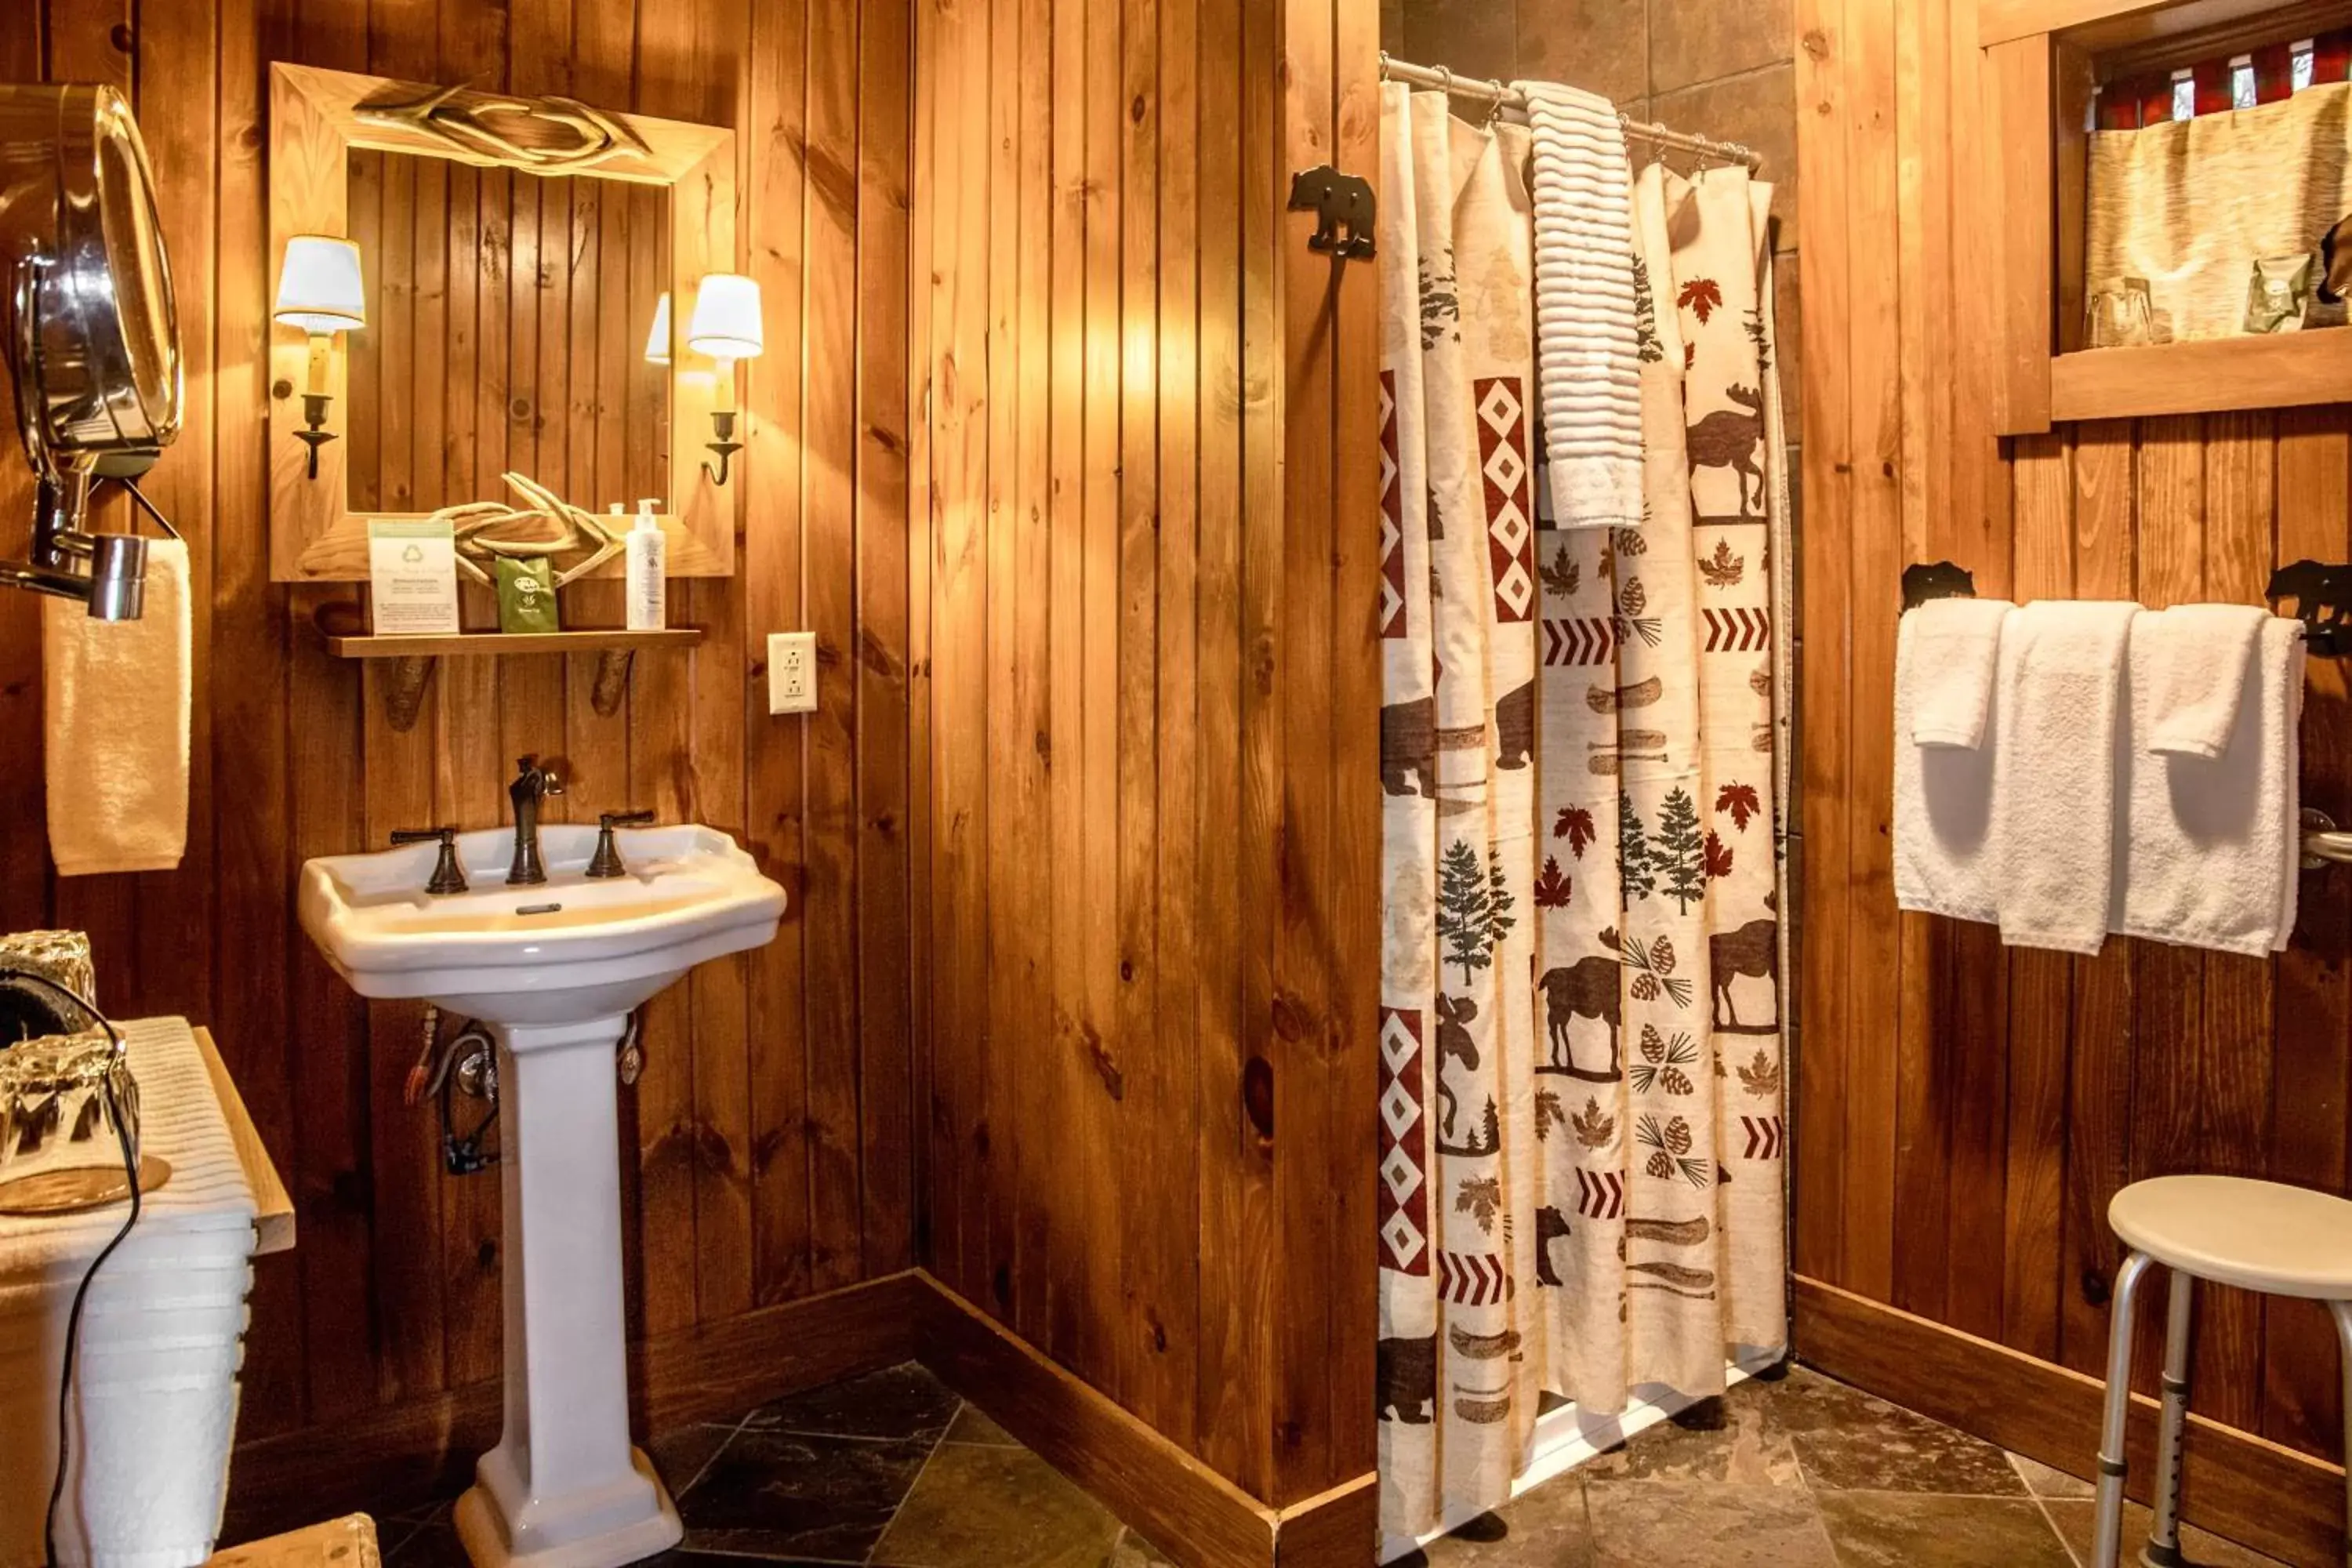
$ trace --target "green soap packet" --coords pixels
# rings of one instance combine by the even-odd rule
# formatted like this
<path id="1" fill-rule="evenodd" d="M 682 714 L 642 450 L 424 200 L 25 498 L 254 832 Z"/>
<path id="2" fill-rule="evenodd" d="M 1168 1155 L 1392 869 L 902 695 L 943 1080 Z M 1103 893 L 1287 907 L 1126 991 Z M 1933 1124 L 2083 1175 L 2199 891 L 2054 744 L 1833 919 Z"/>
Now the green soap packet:
<path id="1" fill-rule="evenodd" d="M 499 626 L 501 633 L 551 633 L 561 629 L 551 559 L 543 556 L 520 559 L 501 557 L 496 563 Z"/>

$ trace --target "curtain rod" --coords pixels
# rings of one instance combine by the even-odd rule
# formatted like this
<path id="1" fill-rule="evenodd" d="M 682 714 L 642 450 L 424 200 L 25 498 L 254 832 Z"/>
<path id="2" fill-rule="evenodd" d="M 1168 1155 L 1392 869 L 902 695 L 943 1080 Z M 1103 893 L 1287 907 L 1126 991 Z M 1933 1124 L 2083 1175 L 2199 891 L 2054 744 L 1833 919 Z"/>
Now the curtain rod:
<path id="1" fill-rule="evenodd" d="M 1527 97 L 1498 80 L 1464 78 L 1443 67 L 1430 68 L 1393 59 L 1384 52 L 1379 57 L 1381 78 L 1444 91 L 1453 96 L 1487 101 L 1499 111 L 1527 111 Z M 1619 119 L 1628 138 L 1721 162 L 1743 163 L 1752 170 L 1761 169 L 1762 156 L 1745 145 L 1674 131 L 1663 125 L 1636 121 L 1621 113 Z"/>

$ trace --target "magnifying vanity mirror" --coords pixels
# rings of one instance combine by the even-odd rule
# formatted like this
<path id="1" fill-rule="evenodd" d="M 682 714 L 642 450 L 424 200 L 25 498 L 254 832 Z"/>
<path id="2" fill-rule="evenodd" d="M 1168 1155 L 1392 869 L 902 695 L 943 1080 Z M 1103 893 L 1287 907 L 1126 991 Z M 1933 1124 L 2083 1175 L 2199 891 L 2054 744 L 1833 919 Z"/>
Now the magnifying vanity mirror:
<path id="1" fill-rule="evenodd" d="M 91 486 L 103 479 L 135 482 L 176 435 L 182 419 L 183 376 L 173 292 L 147 155 L 129 104 L 118 90 L 104 85 L 0 85 L 0 318 L 20 435 L 37 483 L 29 558 L 0 562 L 0 584 L 85 600 L 94 618 L 137 619 L 142 608 L 146 541 L 133 534 L 85 531 Z"/>

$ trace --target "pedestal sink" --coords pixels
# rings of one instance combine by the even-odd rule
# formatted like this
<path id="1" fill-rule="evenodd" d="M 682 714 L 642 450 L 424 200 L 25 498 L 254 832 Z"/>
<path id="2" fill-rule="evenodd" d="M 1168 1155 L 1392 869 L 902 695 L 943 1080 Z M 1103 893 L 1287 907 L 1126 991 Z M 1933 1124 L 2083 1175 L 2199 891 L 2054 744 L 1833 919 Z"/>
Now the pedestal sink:
<path id="1" fill-rule="evenodd" d="M 504 1230 L 504 1431 L 455 1511 L 458 1533 L 476 1568 L 616 1568 L 676 1545 L 683 1532 L 676 1510 L 646 1458 L 628 1442 L 614 1055 L 630 1011 L 703 961 L 769 942 L 784 910 L 784 894 L 727 835 L 692 825 L 619 833 L 625 876 L 588 879 L 596 828 L 549 824 L 540 833 L 549 879 L 523 888 L 505 884 L 513 837 L 504 828 L 460 835 L 456 843 L 471 890 L 436 897 L 425 892 L 438 849 L 431 845 L 308 861 L 300 871 L 299 917 L 327 960 L 362 996 L 424 999 L 485 1024 L 499 1042 Z"/>

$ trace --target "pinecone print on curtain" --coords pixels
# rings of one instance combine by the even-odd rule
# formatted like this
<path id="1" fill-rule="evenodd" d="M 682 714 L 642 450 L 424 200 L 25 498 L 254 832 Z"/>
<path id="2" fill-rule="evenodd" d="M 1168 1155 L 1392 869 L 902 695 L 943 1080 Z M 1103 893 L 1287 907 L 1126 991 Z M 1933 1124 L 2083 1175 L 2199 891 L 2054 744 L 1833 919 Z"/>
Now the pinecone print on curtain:
<path id="1" fill-rule="evenodd" d="M 1781 1100 L 1781 946 L 1774 678 L 1772 510 L 1779 503 L 1778 455 L 1769 448 L 1778 401 L 1763 307 L 1768 197 L 1741 169 L 1715 170 L 1682 185 L 1683 216 L 1674 231 L 1677 298 L 1703 280 L 1714 290 L 1708 310 L 1685 309 L 1680 319 L 1690 342 L 1687 405 L 1704 630 L 1701 682 L 1705 761 L 1713 788 L 1700 802 L 1722 875 L 1711 880 L 1708 930 L 1710 987 L 1701 1024 L 1711 1060 L 1725 1063 L 1714 1155 L 1728 1177 L 1716 1192 L 1728 1337 L 1763 1345 L 1781 1336 L 1785 1155 Z"/>

